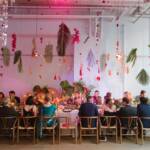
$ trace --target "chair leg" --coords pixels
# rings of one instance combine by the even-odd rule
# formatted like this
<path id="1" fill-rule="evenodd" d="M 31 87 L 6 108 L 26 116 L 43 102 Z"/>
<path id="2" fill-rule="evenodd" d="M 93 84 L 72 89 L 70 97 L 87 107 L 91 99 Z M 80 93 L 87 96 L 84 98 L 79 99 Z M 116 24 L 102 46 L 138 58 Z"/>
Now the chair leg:
<path id="1" fill-rule="evenodd" d="M 16 143 L 15 142 L 15 129 L 13 129 L 12 138 L 12 144 Z"/>
<path id="2" fill-rule="evenodd" d="M 35 145 L 35 129 L 32 131 L 34 132 L 33 135 L 33 142 Z"/>
<path id="3" fill-rule="evenodd" d="M 82 130 L 80 128 L 80 145 L 82 141 Z"/>
<path id="4" fill-rule="evenodd" d="M 98 135 L 99 131 L 97 129 L 96 131 L 96 142 L 98 145 L 99 141 L 99 133 Z"/>
<path id="5" fill-rule="evenodd" d="M 17 143 L 19 143 L 19 129 L 17 129 Z"/>
<path id="6" fill-rule="evenodd" d="M 116 127 L 116 144 L 118 141 L 118 131 Z"/>
<path id="7" fill-rule="evenodd" d="M 77 129 L 76 127 L 74 131 L 75 133 L 74 132 L 75 137 L 75 144 L 77 144 Z"/>
<path id="8" fill-rule="evenodd" d="M 136 131 L 136 144 L 138 144 L 138 128 Z"/>
<path id="9" fill-rule="evenodd" d="M 120 129 L 120 145 L 122 142 L 122 129 Z"/>
<path id="10" fill-rule="evenodd" d="M 55 129 L 53 129 L 53 144 L 55 144 Z"/>
<path id="11" fill-rule="evenodd" d="M 142 146 L 144 144 L 144 140 L 143 129 L 141 129 L 141 134 Z"/>
<path id="12" fill-rule="evenodd" d="M 60 136 L 61 132 L 60 134 L 61 130 L 59 128 L 59 137 L 58 141 L 59 145 L 60 143 L 61 134 Z"/>

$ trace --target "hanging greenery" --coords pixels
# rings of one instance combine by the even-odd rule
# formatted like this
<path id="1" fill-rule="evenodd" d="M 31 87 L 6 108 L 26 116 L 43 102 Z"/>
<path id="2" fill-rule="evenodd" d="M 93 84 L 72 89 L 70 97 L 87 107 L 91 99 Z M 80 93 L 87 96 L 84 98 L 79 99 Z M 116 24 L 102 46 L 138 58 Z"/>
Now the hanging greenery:
<path id="1" fill-rule="evenodd" d="M 19 50 L 18 49 L 15 53 L 14 60 L 14 64 L 15 64 L 20 60 L 21 56 L 21 51 Z"/>
<path id="2" fill-rule="evenodd" d="M 67 45 L 71 36 L 70 30 L 69 29 L 63 22 L 59 27 L 58 35 L 57 44 L 57 51 L 59 56 L 65 56 L 65 53 Z"/>
<path id="3" fill-rule="evenodd" d="M 49 44 L 48 45 L 47 44 L 45 48 L 45 52 L 44 56 L 45 60 L 47 63 L 51 63 L 53 58 L 53 46 Z"/>
<path id="4" fill-rule="evenodd" d="M 3 58 L 3 62 L 5 66 L 9 66 L 10 60 L 10 50 L 6 47 L 2 47 L 1 49 Z"/>
<path id="5" fill-rule="evenodd" d="M 71 96 L 72 95 L 74 91 L 74 87 L 71 85 L 70 84 L 67 80 L 63 80 L 65 81 L 61 81 L 60 84 L 61 87 L 63 91 L 63 94 L 66 96 Z"/>
<path id="6" fill-rule="evenodd" d="M 136 78 L 138 82 L 142 85 L 147 85 L 149 82 L 150 77 L 149 76 L 145 69 L 142 69 L 139 73 Z"/>
<path id="7" fill-rule="evenodd" d="M 22 59 L 21 57 L 20 57 L 18 64 L 18 71 L 20 74 L 23 70 Z"/>
<path id="8" fill-rule="evenodd" d="M 128 56 L 127 57 L 126 63 L 127 61 L 127 63 L 131 63 L 133 68 L 133 65 L 134 67 L 137 57 L 137 48 L 133 48 L 130 52 Z"/>

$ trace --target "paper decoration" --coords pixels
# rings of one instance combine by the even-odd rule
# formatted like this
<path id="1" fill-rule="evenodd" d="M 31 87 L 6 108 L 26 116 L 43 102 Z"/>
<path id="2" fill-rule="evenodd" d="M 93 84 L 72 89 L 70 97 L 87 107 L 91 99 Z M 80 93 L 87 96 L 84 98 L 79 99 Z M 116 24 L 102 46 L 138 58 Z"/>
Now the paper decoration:
<path id="1" fill-rule="evenodd" d="M 45 60 L 47 63 L 51 63 L 53 58 L 53 45 L 48 44 L 48 46 L 47 44 L 45 48 L 45 52 L 44 56 Z"/>
<path id="2" fill-rule="evenodd" d="M 96 78 L 97 81 L 100 81 L 100 68 L 98 64 L 98 74 Z"/>
<path id="3" fill-rule="evenodd" d="M 110 69 L 108 72 L 109 77 L 110 76 L 112 76 L 112 71 Z"/>
<path id="4" fill-rule="evenodd" d="M 32 57 L 38 57 L 39 55 L 36 49 L 37 48 L 36 43 L 36 41 L 34 37 L 32 40 Z"/>
<path id="5" fill-rule="evenodd" d="M 16 47 L 16 39 L 17 41 L 16 34 L 14 32 L 12 35 L 12 51 L 15 51 Z"/>
<path id="6" fill-rule="evenodd" d="M 81 63 L 79 72 L 80 80 L 82 80 L 83 76 L 83 65 Z"/>
<path id="7" fill-rule="evenodd" d="M 43 41 L 43 37 L 40 37 L 40 42 L 42 45 Z"/>
<path id="8" fill-rule="evenodd" d="M 80 36 L 79 29 L 78 31 L 75 27 L 74 30 L 74 32 L 72 42 L 73 44 L 77 43 L 77 45 L 80 41 Z"/>
<path id="9" fill-rule="evenodd" d="M 87 36 L 84 41 L 83 43 L 86 44 L 90 37 L 88 36 Z"/>
<path id="10" fill-rule="evenodd" d="M 57 81 L 61 81 L 61 79 L 60 75 L 56 74 L 54 76 L 54 80 Z"/>
<path id="11" fill-rule="evenodd" d="M 101 36 L 101 18 L 97 18 L 96 21 L 96 31 L 95 31 L 96 45 L 97 45 L 100 40 Z"/>
<path id="12" fill-rule="evenodd" d="M 95 57 L 92 51 L 93 50 L 90 50 L 87 57 L 87 64 L 89 68 L 93 67 L 95 65 L 96 61 Z"/>

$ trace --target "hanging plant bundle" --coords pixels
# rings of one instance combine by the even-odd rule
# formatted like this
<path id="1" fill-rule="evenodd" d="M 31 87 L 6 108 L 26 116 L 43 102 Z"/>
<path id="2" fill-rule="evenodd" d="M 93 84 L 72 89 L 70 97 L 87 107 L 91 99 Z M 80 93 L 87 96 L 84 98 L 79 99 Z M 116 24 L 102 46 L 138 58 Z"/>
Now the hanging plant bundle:
<path id="1" fill-rule="evenodd" d="M 22 52 L 19 50 L 18 49 L 15 53 L 14 58 L 14 64 L 18 64 L 18 72 L 22 72 L 23 71 L 22 58 L 21 59 Z"/>
<path id="2" fill-rule="evenodd" d="M 10 50 L 6 47 L 2 47 L 1 49 L 3 58 L 3 62 L 5 66 L 9 66 L 10 60 Z"/>
<path id="3" fill-rule="evenodd" d="M 107 60 L 107 58 L 106 54 L 102 54 L 100 57 L 100 68 L 103 72 L 106 68 Z"/>
<path id="4" fill-rule="evenodd" d="M 63 22 L 59 27 L 58 35 L 57 44 L 57 51 L 59 56 L 65 56 L 65 53 L 67 45 L 71 36 L 70 30 L 69 29 Z"/>
<path id="5" fill-rule="evenodd" d="M 20 72 L 20 74 L 23 70 L 22 58 L 20 57 L 18 64 L 18 72 Z"/>
<path id="6" fill-rule="evenodd" d="M 51 63 L 53 58 L 53 46 L 48 44 L 48 46 L 47 44 L 45 48 L 45 52 L 44 56 L 45 60 L 47 63 Z"/>
<path id="7" fill-rule="evenodd" d="M 137 57 L 137 48 L 133 48 L 135 49 L 132 49 L 127 57 L 127 58 L 126 62 L 129 63 L 131 63 L 133 68 L 133 65 L 134 67 Z"/>
<path id="8" fill-rule="evenodd" d="M 18 49 L 15 53 L 14 60 L 14 64 L 15 64 L 20 60 L 21 56 L 21 51 L 19 50 Z"/>
<path id="9" fill-rule="evenodd" d="M 142 85 L 147 85 L 149 82 L 150 77 L 149 76 L 145 69 L 142 69 L 139 73 L 136 78 L 138 82 Z"/>

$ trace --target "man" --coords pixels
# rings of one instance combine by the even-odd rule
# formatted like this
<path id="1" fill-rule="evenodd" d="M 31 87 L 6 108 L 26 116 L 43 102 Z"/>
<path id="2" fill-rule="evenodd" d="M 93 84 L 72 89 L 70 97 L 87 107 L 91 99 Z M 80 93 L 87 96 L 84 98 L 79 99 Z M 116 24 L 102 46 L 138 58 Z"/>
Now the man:
<path id="1" fill-rule="evenodd" d="M 16 96 L 15 91 L 9 91 L 9 93 L 10 101 L 16 103 L 18 106 L 20 103 L 20 98 Z"/>
<path id="2" fill-rule="evenodd" d="M 139 105 L 140 102 L 140 98 L 143 97 L 147 97 L 146 92 L 145 90 L 141 90 L 140 93 L 140 95 L 136 96 L 135 99 Z"/>
<path id="3" fill-rule="evenodd" d="M 139 117 L 150 117 L 150 105 L 146 103 L 148 103 L 148 98 L 144 97 L 140 97 L 140 103 L 137 107 L 137 113 Z M 150 128 L 150 120 L 146 119 L 142 119 L 143 127 L 146 128 Z"/>
<path id="4" fill-rule="evenodd" d="M 79 115 L 78 113 L 79 117 L 83 117 L 98 116 L 99 115 L 97 106 L 96 105 L 92 103 L 92 98 L 90 95 L 87 99 L 87 102 L 86 102 L 82 104 L 81 105 L 79 109 Z M 86 127 L 87 125 L 87 120 L 83 119 L 82 122 L 82 126 Z M 93 126 L 97 125 L 95 123 L 97 122 L 94 122 L 93 125 Z"/>
<path id="5" fill-rule="evenodd" d="M 115 114 L 117 114 L 117 116 L 122 117 L 130 117 L 137 116 L 137 108 L 136 107 L 132 107 L 130 104 L 130 100 L 128 98 L 124 97 L 122 101 L 123 108 L 122 106 L 119 111 Z M 127 123 L 127 119 L 122 119 L 121 122 L 122 122 L 122 126 L 127 126 L 128 122 Z"/>
<path id="6" fill-rule="evenodd" d="M 18 111 L 17 113 L 16 110 L 14 108 L 10 107 L 8 107 L 6 102 L 4 102 L 2 107 L 0 107 L 0 117 L 15 117 L 19 115 Z"/>

